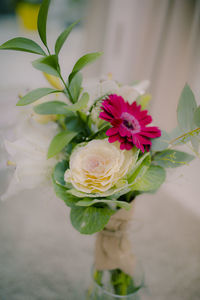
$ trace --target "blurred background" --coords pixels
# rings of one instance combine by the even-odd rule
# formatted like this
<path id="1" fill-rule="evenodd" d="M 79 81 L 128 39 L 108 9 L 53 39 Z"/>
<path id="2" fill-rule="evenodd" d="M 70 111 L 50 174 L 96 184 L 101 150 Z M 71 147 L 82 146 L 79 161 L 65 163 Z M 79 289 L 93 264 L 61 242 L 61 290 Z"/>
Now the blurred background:
<path id="1" fill-rule="evenodd" d="M 149 91 L 152 95 L 150 110 L 156 124 L 169 131 L 176 126 L 176 107 L 182 89 L 187 81 L 194 91 L 199 106 L 200 100 L 200 0 L 51 0 L 47 29 L 49 45 L 52 50 L 58 34 L 67 26 L 78 19 L 82 19 L 72 32 L 61 52 L 60 57 L 63 74 L 68 75 L 77 59 L 86 52 L 103 51 L 104 55 L 96 62 L 84 70 L 84 75 L 90 78 L 98 78 L 111 72 L 114 79 L 126 84 L 145 79 L 150 80 Z M 0 204 L 0 296 L 1 300 L 54 299 L 84 299 L 82 291 L 88 284 L 88 276 L 92 260 L 93 237 L 81 236 L 70 225 L 68 210 L 62 202 L 54 197 L 36 191 L 20 193 L 16 198 Z M 156 195 L 141 196 L 137 201 L 135 222 L 131 233 L 135 251 L 140 257 L 144 266 L 148 288 L 147 295 L 143 295 L 141 299 L 158 300 L 200 300 L 200 242 L 199 238 L 200 226 L 200 191 L 199 182 L 200 162 L 197 158 L 190 166 L 185 166 L 169 174 L 167 181 Z M 4 192 L 13 172 L 7 169 L 5 162 L 7 158 L 2 141 L 12 129 L 15 123 L 17 112 L 15 106 L 18 93 L 23 93 L 27 90 L 48 85 L 43 75 L 32 67 L 30 62 L 36 58 L 34 54 L 8 51 L 0 51 L 0 103 L 1 107 L 0 130 L 0 195 Z M 0 0 L 0 44 L 14 37 L 21 36 L 28 37 L 40 43 L 36 28 L 36 20 L 41 0 Z"/>

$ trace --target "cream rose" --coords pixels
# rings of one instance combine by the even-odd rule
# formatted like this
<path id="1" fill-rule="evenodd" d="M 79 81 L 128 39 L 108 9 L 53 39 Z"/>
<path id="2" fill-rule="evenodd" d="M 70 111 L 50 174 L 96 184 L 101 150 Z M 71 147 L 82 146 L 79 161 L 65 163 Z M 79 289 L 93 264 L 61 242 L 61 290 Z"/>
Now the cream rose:
<path id="1" fill-rule="evenodd" d="M 72 184 L 77 190 L 88 193 L 102 193 L 108 190 L 119 182 L 126 174 L 131 166 L 135 163 L 134 159 L 133 151 L 121 150 L 119 148 L 119 143 L 115 143 L 111 144 L 107 140 L 92 140 L 86 145 L 76 148 L 73 152 L 70 158 L 70 167 L 65 173 L 64 177 L 66 182 L 71 182 Z"/>

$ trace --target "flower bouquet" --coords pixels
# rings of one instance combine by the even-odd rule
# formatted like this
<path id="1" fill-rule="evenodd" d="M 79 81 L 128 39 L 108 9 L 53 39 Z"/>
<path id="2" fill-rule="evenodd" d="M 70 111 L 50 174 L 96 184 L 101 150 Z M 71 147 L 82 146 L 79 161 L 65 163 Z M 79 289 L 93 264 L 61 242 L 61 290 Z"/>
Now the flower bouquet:
<path id="1" fill-rule="evenodd" d="M 142 279 L 139 284 L 135 278 L 136 260 L 131 250 L 131 246 L 127 236 L 127 226 L 132 217 L 135 197 L 143 193 L 154 193 L 161 185 L 165 181 L 167 168 L 179 167 L 192 161 L 195 157 L 188 153 L 173 149 L 178 145 L 187 144 L 198 157 L 198 151 L 200 127 L 200 109 L 197 105 L 192 90 L 186 84 L 180 97 L 177 111 L 178 125 L 174 131 L 169 134 L 152 125 L 152 118 L 147 109 L 151 96 L 145 92 L 148 82 L 144 81 L 130 86 L 122 85 L 109 76 L 98 81 L 94 84 L 83 85 L 81 70 L 90 63 L 99 58 L 102 53 L 90 53 L 83 56 L 77 61 L 67 79 L 63 78 L 59 61 L 59 54 L 64 43 L 77 22 L 71 25 L 58 36 L 53 54 L 48 47 L 46 29 L 48 11 L 50 0 L 44 0 L 40 8 L 37 25 L 39 34 L 45 50 L 38 44 L 30 39 L 19 37 L 9 40 L 0 46 L 0 50 L 14 50 L 34 53 L 42 57 L 32 62 L 33 67 L 43 72 L 52 86 L 35 89 L 19 99 L 17 107 L 29 105 L 30 108 L 25 111 L 25 130 L 23 136 L 18 136 L 17 140 L 13 142 L 6 141 L 5 145 L 7 150 L 12 157 L 8 164 L 14 164 L 16 168 L 13 179 L 4 198 L 15 193 L 20 189 L 38 187 L 47 177 L 51 182 L 57 197 L 62 199 L 71 210 L 70 216 L 73 227 L 82 234 L 91 234 L 98 233 L 95 248 L 95 261 L 93 271 L 93 276 L 97 289 L 87 296 L 97 298 L 98 288 L 108 288 L 107 283 L 109 281 L 109 290 L 106 294 L 113 293 L 119 296 L 135 294 L 143 285 Z M 102 299 L 106 299 L 105 294 Z"/>

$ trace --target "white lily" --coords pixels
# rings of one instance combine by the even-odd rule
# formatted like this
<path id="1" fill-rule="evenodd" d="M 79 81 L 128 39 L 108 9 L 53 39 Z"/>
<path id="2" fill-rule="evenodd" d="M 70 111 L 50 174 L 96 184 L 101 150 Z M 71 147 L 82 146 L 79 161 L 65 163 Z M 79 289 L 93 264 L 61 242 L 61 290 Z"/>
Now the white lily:
<path id="1" fill-rule="evenodd" d="M 1 198 L 3 200 L 13 196 L 17 193 L 25 189 L 31 189 L 44 184 L 50 183 L 50 180 L 53 168 L 57 162 L 57 158 L 52 158 L 47 160 L 47 152 L 50 141 L 57 132 L 57 125 L 50 121 L 47 125 L 37 123 L 34 119 L 28 117 L 21 123 L 17 127 L 17 139 L 13 142 L 6 140 L 5 143 L 5 147 L 7 151 L 10 156 L 10 160 L 9 164 L 15 164 L 15 172 L 6 192 Z"/>

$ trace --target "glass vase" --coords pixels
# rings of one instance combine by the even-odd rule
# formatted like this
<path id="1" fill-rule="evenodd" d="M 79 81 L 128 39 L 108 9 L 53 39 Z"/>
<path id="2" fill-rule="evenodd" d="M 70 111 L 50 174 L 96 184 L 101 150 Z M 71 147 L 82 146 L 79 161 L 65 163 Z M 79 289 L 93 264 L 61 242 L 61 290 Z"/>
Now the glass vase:
<path id="1" fill-rule="evenodd" d="M 144 286 L 144 273 L 140 262 L 137 262 L 134 268 L 134 275 L 131 277 L 120 270 L 118 269 L 113 270 L 97 271 L 93 266 L 91 274 L 92 276 L 91 285 L 87 292 L 86 300 L 112 300 L 116 299 L 127 300 L 140 300 L 140 293 Z M 119 292 L 118 294 L 112 280 L 113 276 L 116 272 L 120 272 L 129 279 L 131 279 L 131 290 L 130 288 L 123 290 L 123 287 L 120 291 L 120 295 Z M 99 275 L 101 278 L 100 282 L 99 280 Z"/>

